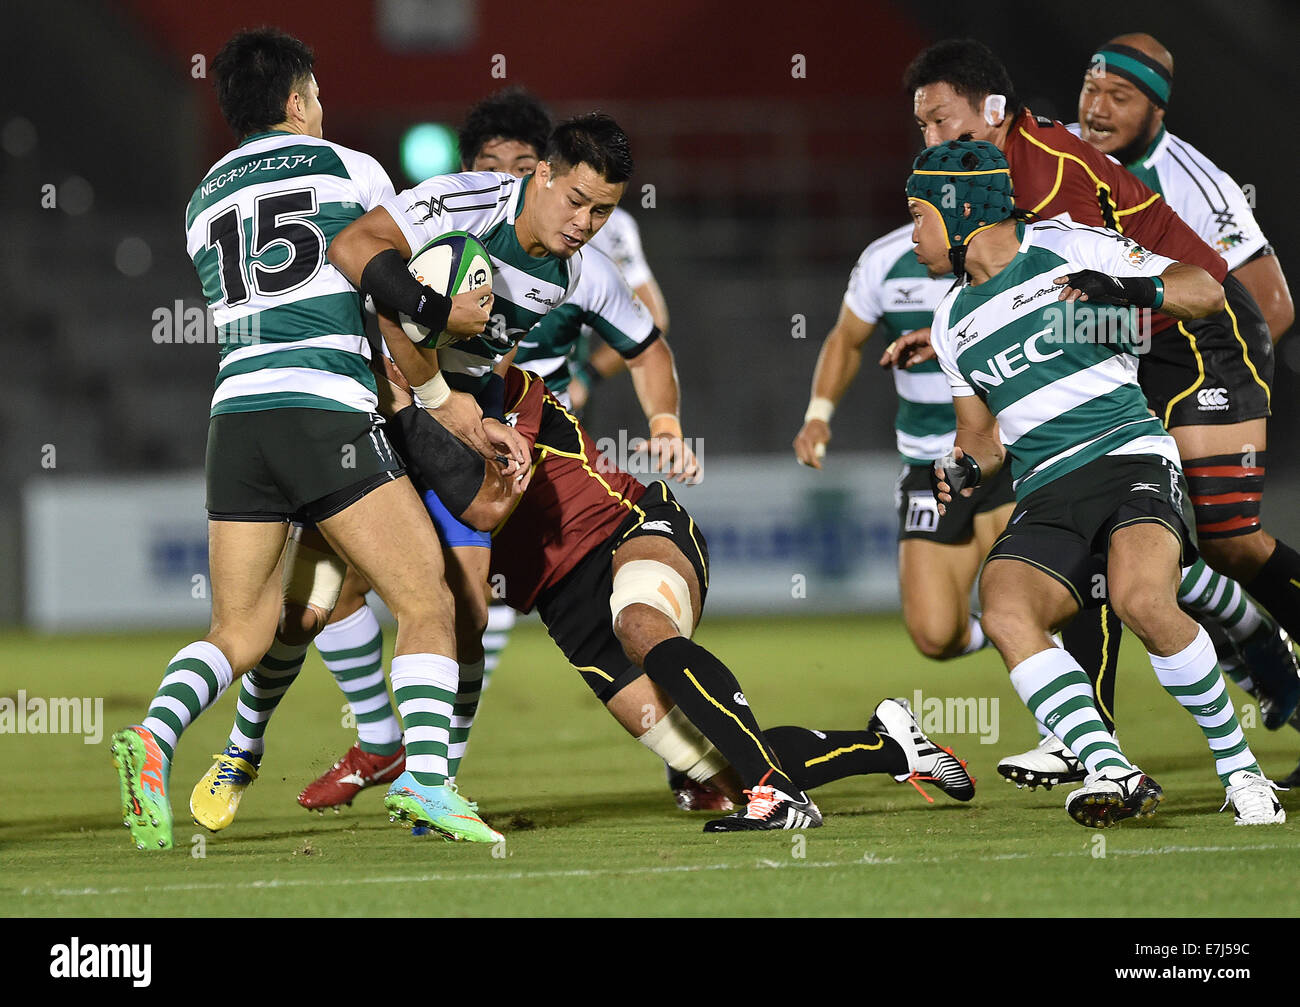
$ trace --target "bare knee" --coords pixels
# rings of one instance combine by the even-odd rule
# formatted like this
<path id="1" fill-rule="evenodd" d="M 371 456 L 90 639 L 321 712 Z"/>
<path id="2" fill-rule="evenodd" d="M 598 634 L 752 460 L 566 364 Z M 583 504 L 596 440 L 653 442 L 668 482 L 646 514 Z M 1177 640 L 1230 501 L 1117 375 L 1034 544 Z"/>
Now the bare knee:
<path id="1" fill-rule="evenodd" d="M 996 602 L 988 602 L 979 620 L 986 636 L 1001 653 L 1005 654 L 1017 652 L 1038 644 L 1047 632 L 1047 628 L 1038 624 L 1031 612 L 1025 609 L 1001 605 Z"/>
<path id="2" fill-rule="evenodd" d="M 917 650 L 926 657 L 936 660 L 948 660 L 961 655 L 970 642 L 969 622 L 961 626 L 954 626 L 931 623 L 909 621 L 907 628 Z"/>
<path id="3" fill-rule="evenodd" d="M 637 667 L 644 667 L 645 656 L 664 640 L 680 636 L 679 630 L 667 616 L 648 605 L 636 603 L 624 607 L 615 618 L 613 626 L 615 634 L 629 660 Z"/>
<path id="4" fill-rule="evenodd" d="M 279 638 L 286 644 L 299 645 L 311 642 L 325 625 L 328 615 L 310 604 L 287 602 L 282 607 L 278 633 Z"/>

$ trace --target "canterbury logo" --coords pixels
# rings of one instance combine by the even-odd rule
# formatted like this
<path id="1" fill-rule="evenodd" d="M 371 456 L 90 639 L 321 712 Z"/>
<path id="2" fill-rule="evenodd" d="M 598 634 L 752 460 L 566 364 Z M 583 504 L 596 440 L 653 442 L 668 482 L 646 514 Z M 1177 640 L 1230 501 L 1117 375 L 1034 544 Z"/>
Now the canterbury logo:
<path id="1" fill-rule="evenodd" d="M 1220 410 L 1228 408 L 1228 393 L 1226 388 L 1219 387 L 1201 389 L 1197 394 L 1197 400 L 1200 408 Z"/>
<path id="2" fill-rule="evenodd" d="M 739 691 L 734 694 L 733 699 L 737 704 L 748 707 L 748 703 L 743 693 Z"/>
<path id="3" fill-rule="evenodd" d="M 667 534 L 672 534 L 672 530 L 670 522 L 666 520 L 657 520 L 644 522 L 641 527 L 643 531 L 660 532 Z"/>

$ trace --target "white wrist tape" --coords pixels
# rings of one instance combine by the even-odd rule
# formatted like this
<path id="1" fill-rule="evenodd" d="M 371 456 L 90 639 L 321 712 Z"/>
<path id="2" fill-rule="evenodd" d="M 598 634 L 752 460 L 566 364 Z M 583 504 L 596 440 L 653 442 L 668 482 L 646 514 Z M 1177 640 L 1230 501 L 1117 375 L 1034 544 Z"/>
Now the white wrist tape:
<path id="1" fill-rule="evenodd" d="M 665 614 L 676 626 L 683 637 L 690 638 L 695 627 L 689 588 L 684 578 L 667 564 L 653 560 L 635 560 L 624 564 L 614 576 L 610 604 L 612 618 L 616 620 L 622 609 L 634 604 L 644 604 Z"/>
<path id="2" fill-rule="evenodd" d="M 813 397 L 810 402 L 805 414 L 804 421 L 806 423 L 812 420 L 819 420 L 825 423 L 829 424 L 835 410 L 835 405 L 830 399 L 823 397 Z"/>
<path id="3" fill-rule="evenodd" d="M 283 596 L 285 602 L 300 605 L 307 605 L 320 610 L 328 617 L 338 603 L 347 567 L 343 559 L 332 553 L 326 553 L 291 538 L 288 544 L 284 561 L 283 580 Z"/>
<path id="4" fill-rule="evenodd" d="M 440 370 L 434 377 L 418 386 L 413 386 L 412 390 L 418 398 L 421 405 L 427 408 L 436 409 L 442 406 L 451 395 L 451 390 Z"/>
<path id="5" fill-rule="evenodd" d="M 685 773 L 696 782 L 706 782 L 728 767 L 728 762 L 675 705 L 652 727 L 637 739 L 676 770 Z"/>

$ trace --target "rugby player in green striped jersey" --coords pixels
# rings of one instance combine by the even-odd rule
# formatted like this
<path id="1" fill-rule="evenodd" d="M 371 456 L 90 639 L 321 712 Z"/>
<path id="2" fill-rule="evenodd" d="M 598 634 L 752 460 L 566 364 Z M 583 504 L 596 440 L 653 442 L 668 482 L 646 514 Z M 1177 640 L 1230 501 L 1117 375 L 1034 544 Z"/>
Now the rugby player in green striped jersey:
<path id="1" fill-rule="evenodd" d="M 1136 379 L 1138 354 L 1151 348 L 1141 308 L 1186 320 L 1221 311 L 1224 290 L 1204 269 L 1152 253 L 1114 231 L 1051 220 L 1026 224 L 1014 208 L 1009 168 L 1000 150 L 985 142 L 948 141 L 919 155 L 906 188 L 918 259 L 933 270 L 949 263 L 960 281 L 936 308 L 930 341 L 952 389 L 958 428 L 953 453 L 934 464 L 936 496 L 944 507 L 1010 462 L 1017 502 L 1006 531 L 991 550 L 979 583 L 985 630 L 1005 660 L 1014 687 L 1032 713 L 1083 762 L 1088 772 L 1083 786 L 1067 795 L 1066 810 L 1080 824 L 1099 828 L 1155 811 L 1164 794 L 1157 783 L 1131 763 L 1102 723 L 1087 680 L 1074 658 L 1054 645 L 1050 634 L 1092 602 L 1094 578 L 1103 578 L 1114 611 L 1145 645 L 1158 680 L 1202 728 L 1238 824 L 1281 824 L 1286 818 L 1236 719 L 1209 636 L 1177 604 L 1182 565 L 1196 556 L 1195 524 L 1176 444 L 1148 407 Z"/>
<path id="2" fill-rule="evenodd" d="M 118 772 L 124 824 L 140 850 L 172 847 L 172 817 L 167 785 L 178 736 L 236 679 L 255 667 L 257 710 L 248 709 L 250 731 L 300 667 L 305 644 L 289 644 L 277 636 L 290 523 L 312 523 L 370 579 L 399 619 L 394 673 L 428 688 L 457 681 L 449 595 L 436 535 L 384 433 L 357 292 L 326 259 L 328 245 L 346 224 L 392 195 L 392 186 L 374 158 L 323 140 L 323 116 L 312 51 L 303 42 L 270 28 L 237 33 L 212 62 L 220 109 L 241 143 L 212 167 L 194 193 L 186 213 L 187 246 L 224 345 L 209 420 L 206 472 L 212 612 L 209 633 L 174 655 L 143 721 L 115 733 L 110 746 Z M 442 327 L 469 337 L 482 331 L 489 318 L 473 295 L 441 300 L 428 291 Z M 242 748 L 219 757 L 215 776 L 255 776 L 258 753 Z M 315 587 L 311 576 L 288 589 L 306 605 Z"/>

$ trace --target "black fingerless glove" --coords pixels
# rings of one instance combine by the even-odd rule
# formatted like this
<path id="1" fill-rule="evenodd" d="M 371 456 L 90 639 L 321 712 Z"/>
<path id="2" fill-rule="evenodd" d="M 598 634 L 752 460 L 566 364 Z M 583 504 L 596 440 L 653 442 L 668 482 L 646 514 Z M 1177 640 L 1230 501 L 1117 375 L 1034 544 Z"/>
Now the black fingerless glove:
<path id="1" fill-rule="evenodd" d="M 942 480 L 950 487 L 951 495 L 955 497 L 961 489 L 974 487 L 979 484 L 982 474 L 978 464 L 968 453 L 959 459 L 954 459 L 954 454 L 950 452 L 936 464 L 943 470 Z M 930 465 L 929 472 L 931 490 L 937 496 L 940 477 L 935 470 L 935 465 Z"/>
<path id="2" fill-rule="evenodd" d="M 1067 275 L 1068 285 L 1087 295 L 1089 302 L 1112 305 L 1156 309 L 1163 303 L 1163 282 L 1157 277 L 1116 277 L 1094 270 L 1084 270 Z"/>

